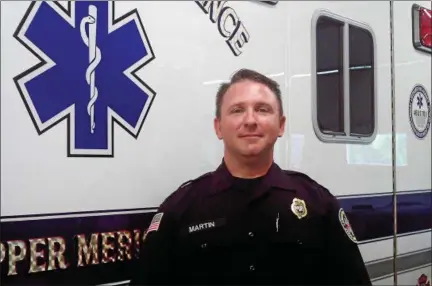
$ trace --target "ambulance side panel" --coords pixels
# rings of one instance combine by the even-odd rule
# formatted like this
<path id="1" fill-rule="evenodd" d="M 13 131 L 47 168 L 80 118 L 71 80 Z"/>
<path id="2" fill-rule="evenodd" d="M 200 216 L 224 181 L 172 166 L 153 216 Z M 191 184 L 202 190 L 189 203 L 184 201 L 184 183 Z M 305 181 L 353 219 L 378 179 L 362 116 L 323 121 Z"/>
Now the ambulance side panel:
<path id="1" fill-rule="evenodd" d="M 290 2 L 288 2 L 289 33 L 287 67 L 287 100 L 289 140 L 289 168 L 303 171 L 322 184 L 338 197 L 347 214 L 359 242 L 359 246 L 365 262 L 369 263 L 379 259 L 391 260 L 393 255 L 392 237 L 393 233 L 392 202 L 391 100 L 390 39 L 389 2 Z M 361 138 L 343 136 L 343 132 L 367 134 Z M 387 274 L 391 274 L 393 270 L 387 269 Z M 374 269 L 369 269 L 371 274 L 375 273 Z"/>
<path id="2" fill-rule="evenodd" d="M 431 112 L 431 104 L 430 106 L 432 88 L 431 83 L 431 54 L 414 48 L 413 37 L 418 32 L 415 28 L 416 24 L 413 18 L 413 6 L 418 5 L 431 10 L 431 1 L 395 1 L 394 6 L 394 38 L 395 84 L 396 140 L 397 160 L 396 178 L 398 214 L 397 221 L 398 233 L 405 233 L 406 237 L 398 237 L 397 246 L 397 253 L 398 285 L 405 285 L 416 282 L 423 273 L 431 280 L 432 270 L 431 262 L 432 254 L 431 248 L 432 210 L 431 173 L 431 132 L 430 128 Z M 407 271 L 411 268 L 422 268 L 411 272 Z M 415 128 L 411 127 L 413 122 Z M 427 133 L 424 129 L 428 129 Z"/>

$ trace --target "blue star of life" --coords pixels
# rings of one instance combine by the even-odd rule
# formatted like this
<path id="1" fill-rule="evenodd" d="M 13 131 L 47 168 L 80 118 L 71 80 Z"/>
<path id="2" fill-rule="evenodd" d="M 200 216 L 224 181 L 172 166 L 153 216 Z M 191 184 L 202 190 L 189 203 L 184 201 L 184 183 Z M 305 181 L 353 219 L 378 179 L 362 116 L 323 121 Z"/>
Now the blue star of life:
<path id="1" fill-rule="evenodd" d="M 420 110 L 422 108 L 423 102 L 422 104 L 423 98 L 419 96 L 417 96 L 417 104 Z"/>
<path id="2" fill-rule="evenodd" d="M 115 1 L 69 1 L 66 8 L 56 2 L 48 1 L 33 1 L 13 36 L 24 46 L 40 59 L 41 63 L 18 75 L 14 80 L 39 135 L 67 118 L 68 134 L 68 156 L 93 156 L 112 157 L 114 153 L 114 121 L 133 136 L 137 138 L 155 95 L 154 91 L 135 75 L 135 72 L 155 58 L 154 54 L 136 9 L 119 18 L 114 18 Z"/>

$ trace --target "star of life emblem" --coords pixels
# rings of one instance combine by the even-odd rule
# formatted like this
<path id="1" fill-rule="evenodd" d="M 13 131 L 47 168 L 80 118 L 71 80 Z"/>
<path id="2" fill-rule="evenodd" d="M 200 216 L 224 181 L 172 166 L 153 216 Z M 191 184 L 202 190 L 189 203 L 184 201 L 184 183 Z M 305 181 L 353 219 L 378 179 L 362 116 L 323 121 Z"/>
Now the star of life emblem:
<path id="1" fill-rule="evenodd" d="M 137 10 L 132 11 L 118 18 L 114 17 L 115 1 L 69 1 L 66 7 L 54 1 L 33 1 L 13 36 L 39 59 L 40 63 L 14 78 L 15 82 L 37 131 L 39 136 L 63 120 L 67 119 L 68 137 L 68 156 L 95 156 L 112 157 L 114 153 L 114 137 L 113 130 L 116 123 L 134 137 L 137 138 L 156 93 L 135 75 L 136 71 L 155 58 Z"/>
<path id="2" fill-rule="evenodd" d="M 431 110 L 430 101 L 426 89 L 420 85 L 416 85 L 413 89 L 410 96 L 409 105 L 409 116 L 410 124 L 415 136 L 420 139 L 424 138 L 427 134 L 430 128 L 431 120 Z"/>

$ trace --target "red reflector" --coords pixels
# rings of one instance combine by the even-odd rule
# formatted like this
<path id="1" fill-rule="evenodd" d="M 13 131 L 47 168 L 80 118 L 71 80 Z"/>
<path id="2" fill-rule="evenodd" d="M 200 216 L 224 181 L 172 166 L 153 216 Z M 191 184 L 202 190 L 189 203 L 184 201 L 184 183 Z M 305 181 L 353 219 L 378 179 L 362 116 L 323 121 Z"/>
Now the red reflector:
<path id="1" fill-rule="evenodd" d="M 429 10 L 425 8 L 420 8 L 420 37 L 421 44 L 429 48 L 432 48 L 432 21 L 431 10 Z"/>
<path id="2" fill-rule="evenodd" d="M 432 14 L 431 10 L 420 6 L 415 3 L 412 7 L 413 27 L 412 26 L 413 40 L 413 44 L 415 49 L 425 52 L 432 53 Z"/>

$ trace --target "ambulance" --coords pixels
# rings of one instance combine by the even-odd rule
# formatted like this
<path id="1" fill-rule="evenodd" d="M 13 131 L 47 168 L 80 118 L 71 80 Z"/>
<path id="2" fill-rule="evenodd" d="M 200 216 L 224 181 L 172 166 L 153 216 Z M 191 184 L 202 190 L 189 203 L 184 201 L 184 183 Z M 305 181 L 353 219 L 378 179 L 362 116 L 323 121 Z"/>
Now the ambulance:
<path id="1" fill-rule="evenodd" d="M 0 247 L 1 285 L 59 285 L 64 284 L 127 285 L 147 228 L 159 204 L 184 182 L 215 169 L 222 162 L 223 146 L 214 133 L 215 95 L 220 84 L 241 68 L 253 69 L 277 81 L 281 87 L 287 124 L 284 136 L 279 139 L 275 148 L 275 162 L 282 168 L 304 172 L 327 188 L 338 198 L 348 217 L 374 285 L 430 285 L 431 276 L 432 204 L 431 181 L 431 1 L 58 1 L 1 1 L 1 242 Z"/>

